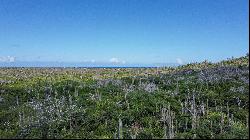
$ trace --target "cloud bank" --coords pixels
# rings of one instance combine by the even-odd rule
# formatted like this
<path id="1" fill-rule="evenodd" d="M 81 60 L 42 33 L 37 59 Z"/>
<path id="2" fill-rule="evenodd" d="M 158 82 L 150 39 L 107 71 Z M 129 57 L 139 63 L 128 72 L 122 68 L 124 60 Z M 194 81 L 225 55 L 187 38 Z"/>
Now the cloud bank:
<path id="1" fill-rule="evenodd" d="M 15 57 L 11 56 L 0 56 L 0 62 L 15 62 Z"/>
<path id="2" fill-rule="evenodd" d="M 117 58 L 114 58 L 114 57 L 110 59 L 109 62 L 115 64 L 125 64 L 126 62 L 127 61 L 122 61 Z"/>
<path id="3" fill-rule="evenodd" d="M 180 63 L 180 65 L 184 64 L 183 60 L 181 58 L 177 58 L 176 60 L 179 65 Z"/>

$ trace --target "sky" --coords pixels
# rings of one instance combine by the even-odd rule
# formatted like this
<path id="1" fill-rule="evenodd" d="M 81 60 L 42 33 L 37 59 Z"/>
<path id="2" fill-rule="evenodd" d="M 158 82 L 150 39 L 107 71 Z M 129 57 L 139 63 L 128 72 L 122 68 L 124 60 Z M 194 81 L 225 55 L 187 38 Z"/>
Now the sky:
<path id="1" fill-rule="evenodd" d="M 47 63 L 54 65 L 60 63 L 72 63 L 76 64 L 101 66 L 110 65 L 137 66 L 143 65 L 152 66 L 156 64 L 183 64 L 193 62 L 200 62 L 206 60 L 215 62 L 229 58 L 243 56 L 250 51 L 248 50 L 249 42 L 249 0 L 0 0 L 0 62 L 0 66 L 12 64 L 23 66 L 30 64 Z"/>

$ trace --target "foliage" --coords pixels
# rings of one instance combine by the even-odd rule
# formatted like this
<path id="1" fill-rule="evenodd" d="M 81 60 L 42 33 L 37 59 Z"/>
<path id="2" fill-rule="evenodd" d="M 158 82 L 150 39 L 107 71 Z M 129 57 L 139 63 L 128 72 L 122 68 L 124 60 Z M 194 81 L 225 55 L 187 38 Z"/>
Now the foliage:
<path id="1" fill-rule="evenodd" d="M 249 56 L 225 60 L 218 63 L 206 62 L 189 64 L 177 67 L 147 68 L 0 68 L 0 138 L 75 138 L 110 139 L 115 138 L 136 139 L 180 138 L 187 139 L 193 138 L 202 139 L 215 138 L 229 139 L 227 138 L 244 139 L 249 138 L 249 129 L 248 125 L 249 109 Z"/>

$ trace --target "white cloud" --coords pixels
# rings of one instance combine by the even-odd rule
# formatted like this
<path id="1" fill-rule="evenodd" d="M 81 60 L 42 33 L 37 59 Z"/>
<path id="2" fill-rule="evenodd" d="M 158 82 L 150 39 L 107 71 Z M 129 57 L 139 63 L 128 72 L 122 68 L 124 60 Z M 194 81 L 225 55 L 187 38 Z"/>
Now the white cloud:
<path id="1" fill-rule="evenodd" d="M 11 56 L 6 56 L 8 57 L 3 56 L 1 57 L 0 55 L 0 62 L 15 62 L 15 57 Z"/>
<path id="2" fill-rule="evenodd" d="M 118 63 L 122 64 L 125 64 L 126 62 L 127 61 L 122 61 L 117 58 L 112 58 L 108 61 L 111 63 L 120 64 Z"/>
<path id="3" fill-rule="evenodd" d="M 183 64 L 183 60 L 181 58 L 177 58 L 176 60 L 178 64 L 182 65 Z"/>
<path id="4" fill-rule="evenodd" d="M 92 60 L 82 60 L 83 63 L 96 63 L 96 60 L 94 59 L 90 59 Z"/>
<path id="5" fill-rule="evenodd" d="M 110 61 L 112 63 L 119 63 L 120 61 L 119 62 L 118 58 L 111 58 Z"/>
<path id="6" fill-rule="evenodd" d="M 127 62 L 125 61 L 120 62 L 123 64 L 124 64 Z"/>

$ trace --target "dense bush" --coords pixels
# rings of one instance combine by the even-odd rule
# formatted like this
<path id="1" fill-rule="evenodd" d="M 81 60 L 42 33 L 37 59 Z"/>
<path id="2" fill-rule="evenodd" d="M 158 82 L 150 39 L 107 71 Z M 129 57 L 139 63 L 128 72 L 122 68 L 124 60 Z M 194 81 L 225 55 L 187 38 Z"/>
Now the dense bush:
<path id="1" fill-rule="evenodd" d="M 245 139 L 249 138 L 249 129 L 248 125 L 249 109 L 249 56 L 226 60 L 215 64 L 205 61 L 201 63 L 194 63 L 173 68 L 118 68 L 108 69 L 100 68 L 96 69 L 76 68 L 0 68 L 0 138 L 101 138 L 151 139 L 162 138 L 200 138 L 204 139 L 211 138 L 230 138 Z"/>

